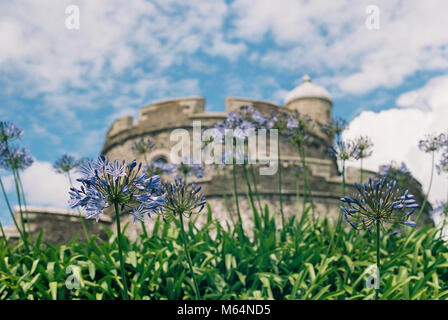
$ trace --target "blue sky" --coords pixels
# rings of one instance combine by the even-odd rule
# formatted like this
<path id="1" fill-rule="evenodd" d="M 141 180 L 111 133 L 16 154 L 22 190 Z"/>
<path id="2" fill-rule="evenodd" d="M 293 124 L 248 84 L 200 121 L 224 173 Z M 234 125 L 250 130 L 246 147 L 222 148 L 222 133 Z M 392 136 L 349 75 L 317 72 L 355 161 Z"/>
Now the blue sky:
<path id="1" fill-rule="evenodd" d="M 427 187 L 429 179 L 428 157 L 417 149 L 418 139 L 426 133 L 446 131 L 448 114 L 448 38 L 444 13 L 448 11 L 448 3 L 442 0 L 414 1 L 321 1 L 287 0 L 183 1 L 177 0 L 143 1 L 112 1 L 42 0 L 38 1 L 1 1 L 0 9 L 0 119 L 12 121 L 25 129 L 22 144 L 29 148 L 37 163 L 23 174 L 29 204 L 53 207 L 65 207 L 67 182 L 52 172 L 51 163 L 63 153 L 94 157 L 100 152 L 108 128 L 115 119 L 126 114 L 137 115 L 139 108 L 154 101 L 167 98 L 198 95 L 206 97 L 207 111 L 223 111 L 227 95 L 268 100 L 282 104 L 286 93 L 298 85 L 303 74 L 310 74 L 314 82 L 327 88 L 334 100 L 333 115 L 352 121 L 346 137 L 366 134 L 371 136 L 376 146 L 373 156 L 365 163 L 371 170 L 392 160 L 406 162 L 416 177 Z M 78 5 L 80 16 L 80 30 L 66 29 L 66 8 L 70 5 Z M 379 10 L 379 29 L 369 30 L 365 24 L 368 14 L 365 9 L 373 3 Z M 430 200 L 442 199 L 446 193 L 447 178 L 436 177 Z M 5 225 L 10 223 L 4 204 L 0 202 L 0 216 Z M 2 172 L 7 185 L 11 187 L 7 174 Z"/>

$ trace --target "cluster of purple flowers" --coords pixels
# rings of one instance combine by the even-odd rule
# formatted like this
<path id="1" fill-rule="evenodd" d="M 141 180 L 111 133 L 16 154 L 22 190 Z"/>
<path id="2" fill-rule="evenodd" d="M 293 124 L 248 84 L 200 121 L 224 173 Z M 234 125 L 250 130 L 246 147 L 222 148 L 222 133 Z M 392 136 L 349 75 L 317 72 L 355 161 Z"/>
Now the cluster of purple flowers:
<path id="1" fill-rule="evenodd" d="M 53 169 L 58 173 L 63 174 L 67 173 L 73 170 L 73 169 L 77 169 L 84 165 L 86 165 L 89 161 L 89 160 L 85 158 L 77 159 L 73 156 L 65 154 L 58 159 L 57 159 L 53 165 Z"/>
<path id="2" fill-rule="evenodd" d="M 166 195 L 162 193 L 160 176 L 154 176 L 149 177 L 146 173 L 142 173 L 142 164 L 137 165 L 135 158 L 130 164 L 116 160 L 112 163 L 104 156 L 100 156 L 97 161 L 91 161 L 80 169 L 82 176 L 78 181 L 82 183 L 81 189 L 71 188 L 69 204 L 72 208 L 81 207 L 85 209 L 87 213 L 86 218 L 96 218 L 97 222 L 102 211 L 111 205 L 121 206 L 122 211 L 126 207 L 132 209 L 131 213 L 134 217 L 134 220 L 144 220 L 144 215 L 157 210 L 164 205 L 164 199 Z"/>
<path id="3" fill-rule="evenodd" d="M 204 177 L 204 168 L 199 164 L 195 164 L 192 158 L 183 158 L 178 165 L 173 165 L 175 166 L 173 172 L 176 172 L 177 175 L 185 178 L 188 177 L 193 177 L 200 178 Z"/>
<path id="4" fill-rule="evenodd" d="M 420 150 L 421 150 L 428 153 L 440 150 L 442 148 L 447 145 L 448 141 L 447 136 L 443 133 L 442 133 L 438 135 L 426 135 L 425 138 L 420 140 L 418 145 Z"/>
<path id="5" fill-rule="evenodd" d="M 373 143 L 371 139 L 367 136 L 360 136 L 355 139 L 355 144 L 357 145 L 358 153 L 355 157 L 357 160 L 366 158 L 371 156 L 372 154 Z"/>
<path id="6" fill-rule="evenodd" d="M 347 206 L 341 206 L 341 210 L 343 211 L 345 220 L 355 229 L 367 229 L 369 232 L 376 228 L 378 223 L 384 228 L 385 223 L 395 226 L 397 223 L 413 227 L 416 225 L 414 221 L 409 221 L 409 217 L 419 207 L 414 198 L 407 190 L 400 196 L 400 190 L 396 187 L 397 183 L 394 179 L 387 183 L 386 178 L 373 181 L 371 178 L 363 187 L 358 183 L 354 184 L 359 192 L 352 197 L 345 196 L 340 200 Z"/>
<path id="7" fill-rule="evenodd" d="M 335 157 L 339 160 L 341 160 L 346 161 L 355 159 L 357 160 L 360 154 L 359 145 L 354 141 L 349 140 L 345 141 L 341 140 L 338 140 L 334 145 L 329 148 L 329 155 Z"/>
<path id="8" fill-rule="evenodd" d="M 158 159 L 151 162 L 144 166 L 144 170 L 149 176 L 166 174 L 170 175 L 174 173 L 178 167 L 174 164 L 168 163 L 167 162 L 160 159 Z"/>
<path id="9" fill-rule="evenodd" d="M 29 150 L 25 148 L 14 146 L 8 148 L 4 146 L 0 152 L 0 167 L 9 170 L 22 170 L 27 168 L 33 164 L 34 160 L 29 154 Z"/>
<path id="10" fill-rule="evenodd" d="M 229 113 L 224 121 L 216 124 L 214 128 L 221 132 L 221 138 L 224 139 L 227 130 L 233 130 L 233 137 L 244 140 L 248 138 L 251 135 L 255 134 L 256 130 L 258 127 L 256 122 L 252 118 L 253 113 L 255 112 L 252 107 L 242 106 L 238 112 L 233 111 Z"/>
<path id="11" fill-rule="evenodd" d="M 379 168 L 379 175 L 382 177 L 394 177 L 398 175 L 409 176 L 411 176 L 410 170 L 409 170 L 404 162 L 402 162 L 399 164 L 394 161 L 393 161 L 389 164 L 385 165 L 381 165 Z"/>
<path id="12" fill-rule="evenodd" d="M 152 142 L 150 138 L 145 139 L 142 137 L 139 141 L 135 142 L 131 147 L 131 149 L 135 155 L 143 155 L 150 151 L 154 148 L 155 144 Z"/>
<path id="13" fill-rule="evenodd" d="M 448 173 L 448 134 L 442 135 L 444 134 L 440 135 L 444 140 L 441 145 L 440 149 L 442 153 L 441 157 L 438 163 L 437 165 L 436 163 L 436 168 L 439 175 L 443 173 Z"/>
<path id="14" fill-rule="evenodd" d="M 322 130 L 325 134 L 331 138 L 336 137 L 340 137 L 343 131 L 347 128 L 348 124 L 346 120 L 339 118 L 335 118 L 337 119 L 331 119 L 327 121 L 323 126 L 322 124 Z"/>
<path id="15" fill-rule="evenodd" d="M 19 139 L 22 137 L 23 132 L 22 128 L 17 127 L 16 125 L 10 122 L 2 121 L 0 123 L 0 142 L 5 143 L 5 142 L 9 142 L 14 140 Z"/>
<path id="16" fill-rule="evenodd" d="M 294 113 L 288 116 L 286 122 L 286 126 L 288 130 L 287 136 L 290 138 L 291 142 L 299 147 L 303 147 L 306 141 L 308 140 L 310 131 L 314 125 L 312 118 L 306 115 L 302 114 L 298 112 L 294 112 Z"/>
<path id="17" fill-rule="evenodd" d="M 206 196 L 200 191 L 201 187 L 194 184 L 187 184 L 185 180 L 181 177 L 176 177 L 173 183 L 166 183 L 163 188 L 166 196 L 165 199 L 165 205 L 157 209 L 157 213 L 161 215 L 164 221 L 167 222 L 177 217 L 181 214 L 188 218 L 194 213 L 198 214 L 202 211 L 206 203 Z"/>
<path id="18" fill-rule="evenodd" d="M 20 147 L 14 145 L 10 145 L 10 142 L 22 138 L 23 130 L 10 122 L 0 122 L 0 168 L 11 170 L 22 170 L 32 165 L 34 161 L 30 155 L 28 149 Z"/>

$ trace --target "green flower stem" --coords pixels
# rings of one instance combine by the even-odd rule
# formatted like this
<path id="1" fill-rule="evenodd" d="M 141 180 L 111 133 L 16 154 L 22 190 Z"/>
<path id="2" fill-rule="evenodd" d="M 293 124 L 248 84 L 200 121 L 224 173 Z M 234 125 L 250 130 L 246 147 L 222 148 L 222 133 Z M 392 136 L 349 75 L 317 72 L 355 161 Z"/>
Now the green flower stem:
<path id="1" fill-rule="evenodd" d="M 120 218 L 120 214 L 117 201 L 116 203 L 115 201 L 114 206 L 116 215 L 117 231 L 117 236 L 119 253 L 120 263 L 121 275 L 124 288 L 124 290 L 122 290 L 122 295 L 124 300 L 129 300 L 127 283 L 127 279 L 124 266 L 124 262 L 122 250 L 122 238 L 121 231 Z"/>
<path id="2" fill-rule="evenodd" d="M 27 234 L 24 220 L 23 215 L 22 203 L 22 199 L 19 186 L 17 175 L 17 170 L 15 169 L 13 169 L 13 173 L 15 185 L 16 192 L 19 208 L 20 216 L 20 220 L 22 227 L 23 233 L 25 237 L 26 238 L 27 238 Z"/>
<path id="3" fill-rule="evenodd" d="M 346 183 L 345 176 L 346 172 L 345 164 L 345 160 L 342 160 L 342 174 L 341 193 L 341 198 L 345 196 Z M 338 221 L 336 229 L 336 233 L 339 231 L 342 224 L 342 210 L 339 210 L 339 214 Z"/>
<path id="4" fill-rule="evenodd" d="M 80 219 L 82 227 L 85 237 L 86 240 L 89 239 L 89 236 L 87 227 L 83 218 L 81 212 L 79 208 L 77 208 L 77 209 Z M 70 185 L 71 188 L 73 188 L 73 185 L 70 173 L 71 172 L 67 171 L 67 175 Z"/>
<path id="5" fill-rule="evenodd" d="M 428 188 L 428 190 L 425 196 L 423 203 L 415 221 L 417 223 L 424 209 L 427 202 L 428 197 L 431 189 L 433 178 L 434 167 L 435 155 L 435 151 L 432 151 L 432 158 L 430 182 Z"/>
<path id="6" fill-rule="evenodd" d="M 1 178 L 0 179 L 0 184 L 4 198 L 12 218 L 15 226 L 20 236 L 21 237 L 27 252 L 29 252 L 28 244 L 24 235 L 23 232 L 19 226 L 15 217 L 5 190 L 4 185 Z"/>
<path id="7" fill-rule="evenodd" d="M 363 159 L 361 156 L 360 161 L 360 184 L 363 184 Z"/>
<path id="8" fill-rule="evenodd" d="M 248 172 L 246 164 L 244 162 L 243 166 L 243 170 L 246 180 L 247 184 L 249 201 L 252 208 L 253 213 L 254 217 L 254 223 L 256 228 L 260 228 L 261 227 L 261 223 L 259 220 L 259 218 L 253 197 L 252 189 L 251 186 Z"/>
<path id="9" fill-rule="evenodd" d="M 0 220 L 0 228 L 2 235 L 3 239 L 7 240 L 6 239 L 6 237 L 2 224 Z"/>
<path id="10" fill-rule="evenodd" d="M 380 219 L 377 219 L 376 224 L 376 242 L 377 260 L 377 265 L 378 273 L 381 277 L 380 266 L 380 228 L 381 224 L 380 223 Z M 378 300 L 379 288 L 377 290 L 375 287 L 375 300 Z M 380 278 L 376 280 L 380 281 Z"/>
<path id="11" fill-rule="evenodd" d="M 227 176 L 224 169 L 221 177 L 221 171 L 218 165 L 216 165 L 217 174 L 218 178 L 218 181 L 223 181 L 224 182 L 224 186 L 230 190 L 231 191 L 232 189 L 228 182 Z M 235 223 L 233 215 L 234 213 L 230 206 L 228 196 L 226 192 L 223 192 L 224 200 L 226 207 L 228 213 L 229 213 L 230 219 L 232 222 L 234 226 L 235 224 Z M 222 176 L 222 180 L 221 179 Z"/>
<path id="12" fill-rule="evenodd" d="M 304 195 L 304 204 L 309 196 L 312 212 L 313 222 L 315 222 L 316 221 L 315 214 L 314 202 L 313 201 L 312 193 L 308 178 L 306 161 L 305 157 L 305 153 L 304 148 L 298 147 L 303 169 L 305 190 Z M 308 191 L 308 197 L 307 195 L 306 197 L 307 193 Z"/>
<path id="13" fill-rule="evenodd" d="M 190 271 L 191 272 L 194 284 L 196 299 L 198 300 L 202 299 L 200 297 L 199 290 L 196 278 L 193 269 L 192 265 L 192 261 L 190 255 L 187 244 L 186 236 L 184 228 L 183 215 L 183 213 L 178 213 L 180 222 L 182 238 L 185 252 Z"/>
<path id="14" fill-rule="evenodd" d="M 234 158 L 233 161 L 233 190 L 236 206 L 238 218 L 239 219 L 240 233 L 241 240 L 243 240 L 245 237 L 244 232 L 243 223 L 239 206 L 238 192 L 237 189 L 236 170 L 236 162 Z"/>
<path id="15" fill-rule="evenodd" d="M 280 141 L 278 141 L 277 146 L 277 154 L 278 174 L 278 182 L 280 207 L 280 210 L 282 222 L 282 227 L 283 225 L 282 232 L 283 236 L 285 237 L 285 219 L 283 209 L 282 189 L 282 166 L 280 152 Z"/>
<path id="16" fill-rule="evenodd" d="M 19 184 L 20 190 L 22 197 L 25 210 L 26 216 L 26 218 L 28 222 L 29 231 L 30 231 L 29 214 L 27 207 L 27 203 L 26 202 L 24 189 L 20 176 L 19 172 L 17 170 L 17 176 Z"/>
<path id="17" fill-rule="evenodd" d="M 250 164 L 251 174 L 254 186 L 255 193 L 257 201 L 259 207 L 260 213 L 263 213 L 263 208 L 261 204 L 260 198 L 257 186 L 257 182 L 256 178 L 255 169 L 253 165 L 254 164 Z"/>

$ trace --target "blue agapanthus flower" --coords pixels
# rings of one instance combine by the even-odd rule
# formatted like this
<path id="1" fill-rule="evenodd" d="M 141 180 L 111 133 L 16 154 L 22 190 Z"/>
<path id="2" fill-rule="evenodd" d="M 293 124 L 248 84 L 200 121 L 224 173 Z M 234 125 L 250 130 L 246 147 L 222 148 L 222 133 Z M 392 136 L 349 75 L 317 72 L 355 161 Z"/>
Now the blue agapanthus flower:
<path id="1" fill-rule="evenodd" d="M 442 133 L 438 135 L 433 134 L 425 135 L 425 138 L 420 140 L 418 145 L 420 150 L 421 150 L 428 153 L 430 152 L 434 152 L 440 150 L 445 145 L 447 140 L 447 136 Z"/>
<path id="2" fill-rule="evenodd" d="M 356 142 L 349 140 L 345 141 L 341 140 L 338 140 L 334 145 L 329 148 L 329 155 L 332 156 L 336 157 L 338 160 L 342 160 L 346 161 L 350 160 L 357 159 L 357 158 L 359 154 L 359 147 Z"/>
<path id="3" fill-rule="evenodd" d="M 18 127 L 14 124 L 10 122 L 5 121 L 1 121 L 0 124 L 0 142 L 4 142 L 3 143 L 15 140 L 16 139 L 20 139 L 23 133 L 23 132 L 22 128 Z"/>
<path id="4" fill-rule="evenodd" d="M 354 184 L 359 192 L 352 197 L 345 196 L 340 200 L 346 205 L 341 207 L 346 221 L 355 229 L 366 229 L 370 231 L 377 228 L 377 221 L 383 229 L 387 225 L 401 224 L 415 228 L 415 222 L 408 220 L 413 212 L 419 207 L 414 198 L 407 190 L 402 195 L 396 186 L 396 180 L 388 182 L 384 179 L 373 181 L 371 178 L 363 187 L 358 183 Z"/>
<path id="5" fill-rule="evenodd" d="M 27 168 L 33 164 L 34 160 L 29 154 L 28 149 L 15 146 L 6 146 L 6 144 L 0 145 L 0 168 L 8 170 L 22 170 Z"/>
<path id="6" fill-rule="evenodd" d="M 153 161 L 144 166 L 144 171 L 149 175 L 159 175 L 166 174 L 171 175 L 175 173 L 178 167 L 174 164 L 158 159 L 158 160 Z"/>
<path id="7" fill-rule="evenodd" d="M 390 164 L 384 165 L 379 166 L 379 175 L 382 177 L 395 177 L 398 173 L 398 175 L 409 176 L 410 178 L 411 174 L 410 171 L 404 162 L 401 162 L 399 165 L 397 162 L 393 161 Z"/>
<path id="8" fill-rule="evenodd" d="M 199 164 L 194 163 L 193 159 L 184 157 L 185 158 L 180 159 L 180 163 L 177 166 L 176 170 L 176 174 L 185 178 L 188 177 L 203 178 L 205 173 L 204 168 Z"/>
<path id="9" fill-rule="evenodd" d="M 77 169 L 81 166 L 85 164 L 85 160 L 83 159 L 77 159 L 73 156 L 65 154 L 58 158 L 53 165 L 53 169 L 58 173 L 62 174 L 67 173 L 75 169 Z"/>
<path id="10" fill-rule="evenodd" d="M 309 134 L 313 127 L 313 121 L 311 117 L 302 114 L 298 112 L 294 112 L 293 114 L 289 115 L 286 121 L 286 126 L 288 130 L 289 130 L 287 134 L 292 143 L 298 146 L 298 147 L 302 147 L 309 138 Z"/>
<path id="11" fill-rule="evenodd" d="M 357 147 L 357 153 L 355 156 L 356 160 L 368 158 L 372 155 L 373 143 L 371 139 L 367 136 L 358 136 L 354 141 Z"/>
<path id="12" fill-rule="evenodd" d="M 436 166 L 437 173 L 440 175 L 440 174 L 444 173 L 448 173 L 448 150 L 442 154 L 441 158 Z"/>
<path id="13" fill-rule="evenodd" d="M 143 212 L 149 216 L 149 211 L 156 211 L 160 206 L 164 204 L 164 199 L 166 195 L 162 193 L 161 182 L 159 176 L 153 176 L 149 177 L 146 173 L 142 172 L 142 163 L 138 165 L 135 159 L 129 164 L 115 160 L 113 164 L 104 156 L 100 156 L 97 161 L 92 161 L 81 167 L 80 171 L 83 176 L 78 180 L 83 185 L 78 189 L 71 187 L 69 204 L 73 208 L 82 207 L 87 211 L 86 219 L 94 218 L 98 221 L 100 215 L 104 209 L 112 205 L 119 205 L 123 211 L 126 208 L 131 209 L 134 217 Z M 137 210 L 142 206 L 143 210 Z"/>
<path id="14" fill-rule="evenodd" d="M 342 133 L 348 126 L 348 125 L 347 121 L 341 118 L 334 118 L 336 119 L 331 119 L 327 121 L 323 126 L 322 124 L 322 131 L 328 136 L 332 138 L 335 137 L 340 137 Z"/>
<path id="15" fill-rule="evenodd" d="M 150 138 L 146 138 L 146 139 L 142 137 L 139 141 L 135 142 L 131 147 L 132 152 L 133 151 L 136 156 L 145 154 L 153 149 L 155 145 Z"/>
<path id="16" fill-rule="evenodd" d="M 216 124 L 214 127 L 216 129 L 221 133 L 220 137 L 225 140 L 225 136 L 231 129 L 234 138 L 237 138 L 243 140 L 247 139 L 251 135 L 255 134 L 258 124 L 252 119 L 253 109 L 252 107 L 242 106 L 238 112 L 233 111 L 229 113 L 224 121 Z"/>
<path id="17" fill-rule="evenodd" d="M 185 180 L 180 177 L 175 179 L 174 183 L 166 183 L 164 186 L 164 192 L 166 193 L 165 204 L 157 209 L 157 213 L 161 215 L 164 221 L 167 222 L 174 218 L 178 217 L 181 214 L 188 218 L 193 214 L 199 214 L 203 209 L 206 203 L 206 196 L 201 192 L 201 187 L 194 184 L 187 184 Z"/>

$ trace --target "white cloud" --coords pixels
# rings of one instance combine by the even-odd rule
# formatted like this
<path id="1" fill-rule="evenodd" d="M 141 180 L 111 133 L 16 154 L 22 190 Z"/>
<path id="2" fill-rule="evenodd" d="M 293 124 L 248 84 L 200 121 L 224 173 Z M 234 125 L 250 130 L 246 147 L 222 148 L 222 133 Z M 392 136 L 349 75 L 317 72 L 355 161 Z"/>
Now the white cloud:
<path id="1" fill-rule="evenodd" d="M 55 173 L 52 167 L 52 164 L 48 162 L 42 162 L 36 161 L 33 165 L 24 171 L 21 175 L 22 184 L 25 190 L 25 198 L 28 206 L 36 206 L 56 208 L 69 208 L 67 203 L 69 199 L 68 193 L 70 188 L 70 185 L 66 176 Z M 5 179 L 5 187 L 10 194 L 15 194 L 15 189 L 12 177 L 10 176 Z M 75 183 L 75 177 L 72 177 L 72 178 Z"/>
<path id="2" fill-rule="evenodd" d="M 349 93 L 361 94 L 379 87 L 395 87 L 403 83 L 406 78 L 421 70 L 448 69 L 448 35 L 445 31 L 446 22 L 445 13 L 448 9 L 448 2 L 441 0 L 419 1 L 379 0 L 374 3 L 380 8 L 380 30 L 369 30 L 365 27 L 366 7 L 373 3 L 369 0 L 355 2 L 347 0 L 327 1 L 285 0 L 280 3 L 268 0 L 253 1 L 249 0 L 237 0 L 231 5 L 236 17 L 233 22 L 235 37 L 254 43 L 259 43 L 270 36 L 278 46 L 268 48 L 265 53 L 258 56 L 259 63 L 292 72 L 297 71 L 319 73 L 330 70 L 338 80 L 337 88 Z"/>
<path id="3" fill-rule="evenodd" d="M 418 141 L 427 134 L 448 132 L 448 125 L 446 119 L 448 119 L 448 76 L 443 76 L 432 79 L 422 88 L 405 93 L 398 97 L 396 102 L 399 107 L 379 112 L 365 111 L 353 120 L 344 134 L 344 138 L 352 139 L 359 135 L 369 135 L 375 144 L 373 155 L 364 162 L 366 168 L 377 170 L 379 165 L 387 164 L 391 161 L 405 162 L 413 174 L 422 184 L 426 192 L 429 185 L 431 168 L 431 156 L 418 149 Z M 432 201 L 445 199 L 448 186 L 447 176 L 438 176 L 434 171 L 434 179 L 429 199 Z M 350 165 L 359 165 L 357 162 Z"/>

